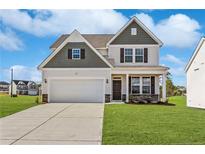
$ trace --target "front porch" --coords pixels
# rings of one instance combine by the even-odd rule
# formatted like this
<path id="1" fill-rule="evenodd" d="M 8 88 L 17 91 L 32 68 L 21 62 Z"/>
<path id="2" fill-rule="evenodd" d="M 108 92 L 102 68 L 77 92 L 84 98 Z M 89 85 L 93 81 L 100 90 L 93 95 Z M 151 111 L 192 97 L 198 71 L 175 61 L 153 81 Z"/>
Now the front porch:
<path id="1" fill-rule="evenodd" d="M 116 70 L 116 69 L 112 71 L 112 75 L 111 80 L 112 78 L 111 87 L 111 93 L 110 100 L 114 102 L 115 101 L 132 102 L 138 100 L 147 100 L 151 102 L 164 101 L 166 101 L 166 80 L 167 68 L 163 67 L 159 67 L 158 66 L 159 70 L 151 68 L 152 69 L 147 70 L 147 67 L 146 69 L 142 69 L 140 70 L 135 68 L 131 69 L 124 69 L 120 68 L 120 70 Z M 160 84 L 162 87 L 162 94 L 160 94 Z"/>

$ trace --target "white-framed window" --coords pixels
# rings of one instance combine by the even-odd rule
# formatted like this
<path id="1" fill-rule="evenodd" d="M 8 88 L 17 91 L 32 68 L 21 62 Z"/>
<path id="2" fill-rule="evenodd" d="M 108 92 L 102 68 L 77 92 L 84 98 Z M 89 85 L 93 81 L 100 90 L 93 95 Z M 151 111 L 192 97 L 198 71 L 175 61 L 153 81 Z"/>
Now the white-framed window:
<path id="1" fill-rule="evenodd" d="M 151 92 L 151 78 L 149 77 L 142 77 L 142 93 L 145 94 L 150 94 Z"/>
<path id="2" fill-rule="evenodd" d="M 131 48 L 125 48 L 124 53 L 124 57 L 125 63 L 132 63 L 133 61 L 133 49 Z"/>
<path id="3" fill-rule="evenodd" d="M 142 48 L 136 48 L 135 51 L 135 62 L 137 63 L 144 62 L 144 49 Z"/>
<path id="4" fill-rule="evenodd" d="M 78 48 L 73 48 L 72 51 L 72 59 L 80 59 L 80 55 L 81 57 L 80 53 L 80 49 Z"/>
<path id="5" fill-rule="evenodd" d="M 131 77 L 131 93 L 134 94 L 139 94 L 140 92 L 140 77 Z"/>
<path id="6" fill-rule="evenodd" d="M 131 28 L 131 35 L 137 35 L 137 28 Z"/>

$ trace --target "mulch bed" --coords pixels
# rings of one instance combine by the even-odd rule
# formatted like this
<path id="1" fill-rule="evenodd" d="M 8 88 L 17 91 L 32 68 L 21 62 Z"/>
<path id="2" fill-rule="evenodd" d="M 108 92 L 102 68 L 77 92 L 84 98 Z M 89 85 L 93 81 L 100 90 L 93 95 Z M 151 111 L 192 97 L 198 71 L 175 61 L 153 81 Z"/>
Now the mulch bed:
<path id="1" fill-rule="evenodd" d="M 138 103 L 130 102 L 126 104 L 139 105 L 159 105 L 172 106 L 176 106 L 176 104 L 164 102 L 150 103 L 142 103 L 138 102 L 140 103 Z"/>

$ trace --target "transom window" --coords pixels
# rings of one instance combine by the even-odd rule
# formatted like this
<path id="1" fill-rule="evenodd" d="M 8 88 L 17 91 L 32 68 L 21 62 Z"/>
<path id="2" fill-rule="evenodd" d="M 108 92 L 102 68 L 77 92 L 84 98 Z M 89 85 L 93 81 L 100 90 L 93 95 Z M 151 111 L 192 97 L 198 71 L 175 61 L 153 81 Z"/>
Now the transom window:
<path id="1" fill-rule="evenodd" d="M 142 93 L 145 94 L 150 94 L 151 88 L 151 81 L 150 77 L 143 77 L 142 80 Z"/>
<path id="2" fill-rule="evenodd" d="M 137 28 L 131 28 L 131 35 L 137 35 Z"/>
<path id="3" fill-rule="evenodd" d="M 139 49 L 135 49 L 135 62 L 143 62 L 144 56 L 144 49 L 142 48 L 137 48 Z"/>
<path id="4" fill-rule="evenodd" d="M 125 61 L 125 62 L 130 63 L 132 63 L 133 53 L 132 48 L 125 48 L 125 50 L 124 54 L 125 58 L 124 57 Z"/>
<path id="5" fill-rule="evenodd" d="M 76 48 L 72 49 L 72 59 L 80 59 L 80 49 Z"/>
<path id="6" fill-rule="evenodd" d="M 131 88 L 132 90 L 131 89 L 132 94 L 139 94 L 140 92 L 140 77 L 132 77 L 131 80 Z"/>

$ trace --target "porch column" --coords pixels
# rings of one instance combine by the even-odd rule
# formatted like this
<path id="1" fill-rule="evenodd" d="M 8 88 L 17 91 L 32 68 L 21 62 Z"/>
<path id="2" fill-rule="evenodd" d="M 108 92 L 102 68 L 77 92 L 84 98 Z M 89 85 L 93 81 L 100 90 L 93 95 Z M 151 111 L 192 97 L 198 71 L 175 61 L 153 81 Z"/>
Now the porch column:
<path id="1" fill-rule="evenodd" d="M 129 102 L 129 74 L 126 74 L 126 102 Z"/>
<path id="2" fill-rule="evenodd" d="M 162 101 L 166 101 L 166 83 L 167 77 L 165 72 L 162 76 Z"/>

